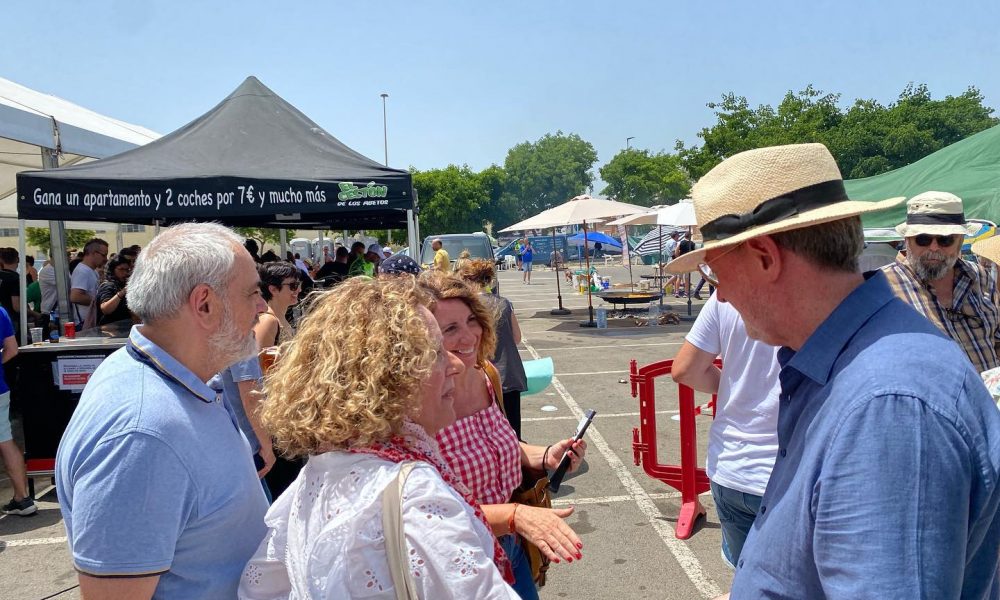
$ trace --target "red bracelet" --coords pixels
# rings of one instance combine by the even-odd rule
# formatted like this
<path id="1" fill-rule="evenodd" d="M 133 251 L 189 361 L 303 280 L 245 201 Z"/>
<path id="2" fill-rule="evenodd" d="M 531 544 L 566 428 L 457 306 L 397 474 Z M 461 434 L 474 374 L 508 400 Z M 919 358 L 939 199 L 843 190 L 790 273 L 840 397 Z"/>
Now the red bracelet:
<path id="1" fill-rule="evenodd" d="M 515 519 L 516 511 L 519 505 L 518 503 L 513 503 L 514 507 L 507 521 L 508 531 L 511 534 L 516 534 L 515 523 Z"/>

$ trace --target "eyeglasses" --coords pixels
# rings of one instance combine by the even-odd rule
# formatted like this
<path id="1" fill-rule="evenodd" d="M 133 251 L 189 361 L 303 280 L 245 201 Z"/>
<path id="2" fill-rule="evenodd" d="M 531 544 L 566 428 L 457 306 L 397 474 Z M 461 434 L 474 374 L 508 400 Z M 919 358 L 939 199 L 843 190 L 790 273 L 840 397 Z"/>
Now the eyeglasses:
<path id="1" fill-rule="evenodd" d="M 719 282 L 709 264 L 716 262 L 724 256 L 732 252 L 741 246 L 742 242 L 731 247 L 727 250 L 717 256 L 710 261 L 699 263 L 698 268 L 701 275 L 708 283 L 714 287 L 719 287 Z"/>
<path id="2" fill-rule="evenodd" d="M 947 248 L 952 246 L 956 242 L 957 235 L 940 235 L 920 234 L 914 237 L 914 240 L 917 246 L 924 247 L 929 247 L 933 241 L 936 241 L 938 246 L 942 248 Z"/>
<path id="3" fill-rule="evenodd" d="M 288 283 L 282 282 L 281 286 L 287 286 L 289 290 L 294 291 L 295 291 L 299 290 L 301 283 L 302 282 L 296 281 L 294 282 Z"/>

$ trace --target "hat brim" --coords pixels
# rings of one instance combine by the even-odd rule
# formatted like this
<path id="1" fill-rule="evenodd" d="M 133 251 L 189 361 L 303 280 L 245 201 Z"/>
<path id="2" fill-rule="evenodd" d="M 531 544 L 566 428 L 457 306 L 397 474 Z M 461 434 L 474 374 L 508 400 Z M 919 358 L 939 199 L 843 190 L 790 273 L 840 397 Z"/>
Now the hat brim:
<path id="1" fill-rule="evenodd" d="M 801 213 L 793 217 L 769 224 L 758 226 L 722 240 L 708 242 L 701 248 L 687 253 L 668 263 L 666 270 L 672 273 L 684 273 L 696 270 L 708 251 L 732 246 L 756 237 L 802 228 L 851 217 L 892 208 L 899 205 L 906 200 L 904 196 L 875 202 L 848 200 Z"/>
<path id="2" fill-rule="evenodd" d="M 955 235 L 972 236 L 979 232 L 980 224 L 950 224 L 944 225 L 922 224 L 912 224 L 902 223 L 896 227 L 896 231 L 904 238 L 911 237 L 922 234 L 937 235 Z"/>
<path id="3" fill-rule="evenodd" d="M 1000 236 L 995 236 L 978 241 L 972 244 L 971 249 L 973 253 L 992 262 L 1000 264 Z"/>

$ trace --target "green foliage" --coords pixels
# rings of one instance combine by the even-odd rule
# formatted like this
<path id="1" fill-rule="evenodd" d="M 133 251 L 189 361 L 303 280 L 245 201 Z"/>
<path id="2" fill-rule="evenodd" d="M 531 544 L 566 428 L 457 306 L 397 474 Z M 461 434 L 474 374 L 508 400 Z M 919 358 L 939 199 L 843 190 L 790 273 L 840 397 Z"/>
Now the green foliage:
<path id="1" fill-rule="evenodd" d="M 27 227 L 25 231 L 26 244 L 36 248 L 49 255 L 51 246 L 50 230 L 46 228 Z M 96 236 L 95 232 L 91 230 L 79 230 L 67 229 L 65 232 L 65 247 L 68 249 L 82 249 L 88 241 Z"/>
<path id="2" fill-rule="evenodd" d="M 280 230 L 273 228 L 245 227 L 235 227 L 234 230 L 242 237 L 256 240 L 262 249 L 265 244 L 280 245 Z"/>
<path id="3" fill-rule="evenodd" d="M 477 231 L 482 229 L 483 213 L 482 208 L 487 206 L 490 196 L 482 178 L 466 166 L 449 165 L 445 168 L 426 171 L 417 171 L 413 173 L 413 184 L 419 194 L 421 234 L 426 235 Z"/>
<path id="4" fill-rule="evenodd" d="M 627 149 L 620 152 L 599 170 L 601 177 L 608 185 L 600 192 L 619 201 L 645 206 L 651 206 L 661 204 L 673 204 L 690 193 L 690 181 L 679 156 L 666 153 L 650 154 L 648 150 Z"/>
<path id="5" fill-rule="evenodd" d="M 513 212 L 509 217 L 509 222 L 499 222 L 502 227 L 535 214 L 547 208 L 553 207 L 587 191 L 592 187 L 594 177 L 591 170 L 598 157 L 592 145 L 575 134 L 566 135 L 558 130 L 556 134 L 547 134 L 536 142 L 524 142 L 510 149 L 504 163 L 507 201 Z"/>
<path id="6" fill-rule="evenodd" d="M 846 111 L 839 109 L 840 95 L 823 93 L 810 86 L 796 94 L 789 91 L 777 107 L 762 105 L 752 109 L 745 97 L 727 94 L 720 101 L 707 104 L 715 111 L 717 122 L 699 133 L 702 145 L 686 147 L 679 141 L 675 147 L 685 167 L 693 179 L 699 178 L 726 157 L 751 148 L 791 143 L 820 142 L 828 145 L 846 179 L 871 176 L 909 164 L 945 146 L 997 124 L 993 109 L 983 105 L 983 95 L 973 86 L 958 96 L 933 101 L 926 85 L 909 85 L 903 90 L 896 102 L 885 106 L 874 100 L 859 99 Z"/>

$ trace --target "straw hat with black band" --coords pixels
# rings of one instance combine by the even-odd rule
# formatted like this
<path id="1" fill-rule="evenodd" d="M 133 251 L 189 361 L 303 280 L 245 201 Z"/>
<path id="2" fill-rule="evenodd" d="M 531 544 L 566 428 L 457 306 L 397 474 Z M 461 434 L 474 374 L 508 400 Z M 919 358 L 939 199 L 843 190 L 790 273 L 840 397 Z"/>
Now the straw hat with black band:
<path id="1" fill-rule="evenodd" d="M 1000 236 L 995 236 L 975 242 L 971 247 L 972 252 L 977 255 L 1000 265 Z"/>
<path id="2" fill-rule="evenodd" d="M 710 171 L 695 184 L 691 194 L 698 224 L 705 243 L 703 247 L 677 258 L 666 267 L 669 272 L 680 273 L 696 270 L 708 250 L 729 247 L 759 236 L 806 227 L 894 207 L 906 199 L 901 197 L 875 202 L 848 200 L 838 165 L 824 144 L 810 143 L 761 148 L 740 153 L 725 160 Z"/>

